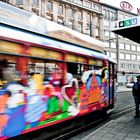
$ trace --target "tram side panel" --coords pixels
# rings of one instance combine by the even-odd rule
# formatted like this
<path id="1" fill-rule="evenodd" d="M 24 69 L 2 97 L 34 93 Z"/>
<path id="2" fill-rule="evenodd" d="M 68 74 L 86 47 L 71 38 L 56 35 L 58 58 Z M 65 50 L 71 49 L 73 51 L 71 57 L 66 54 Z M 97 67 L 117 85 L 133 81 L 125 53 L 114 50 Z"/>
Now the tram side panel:
<path id="1" fill-rule="evenodd" d="M 1 70 L 0 79 L 0 84 L 1 88 L 0 93 L 0 139 L 4 139 L 12 137 L 33 131 L 50 125 L 54 125 L 61 122 L 75 117 L 81 115 L 106 108 L 109 104 L 108 85 L 108 61 L 95 58 L 96 63 L 92 64 L 76 64 L 74 57 L 70 57 L 68 61 L 74 61 L 71 63 L 75 64 L 75 68 L 77 68 L 75 72 L 69 70 L 70 63 L 58 61 L 56 60 L 61 60 L 63 58 L 62 54 L 64 53 L 54 50 L 47 50 L 43 48 L 37 47 L 30 47 L 22 44 L 4 40 L 1 40 L 0 43 L 1 54 L 0 55 L 0 66 Z M 67 80 L 68 76 L 68 72 L 72 72 L 69 75 L 69 80 Z M 85 59 L 79 59 L 80 62 Z M 76 54 L 72 55 L 76 58 Z M 70 68 L 72 70 L 72 64 Z M 48 59 L 44 58 L 47 57 Z"/>

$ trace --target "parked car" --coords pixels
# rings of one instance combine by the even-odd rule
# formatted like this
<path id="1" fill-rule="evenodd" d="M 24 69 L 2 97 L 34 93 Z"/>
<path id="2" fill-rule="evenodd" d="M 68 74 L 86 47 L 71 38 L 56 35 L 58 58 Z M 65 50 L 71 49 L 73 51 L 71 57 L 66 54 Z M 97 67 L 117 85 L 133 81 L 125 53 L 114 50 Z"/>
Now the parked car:
<path id="1" fill-rule="evenodd" d="M 131 83 L 127 83 L 126 87 L 128 88 L 132 88 L 135 82 L 129 82 Z"/>

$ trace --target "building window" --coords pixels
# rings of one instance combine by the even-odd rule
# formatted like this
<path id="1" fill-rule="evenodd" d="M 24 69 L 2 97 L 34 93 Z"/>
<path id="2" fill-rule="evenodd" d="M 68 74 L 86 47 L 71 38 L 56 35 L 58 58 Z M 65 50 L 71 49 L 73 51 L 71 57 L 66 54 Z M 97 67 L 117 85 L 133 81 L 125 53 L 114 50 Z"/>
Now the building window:
<path id="1" fill-rule="evenodd" d="M 124 53 L 120 53 L 120 59 L 124 59 L 124 55 L 125 57 Z"/>
<path id="2" fill-rule="evenodd" d="M 120 20 L 124 19 L 124 15 L 120 13 L 118 15 L 118 20 Z"/>
<path id="3" fill-rule="evenodd" d="M 136 51 L 136 46 L 135 45 L 131 45 L 131 49 L 132 51 Z"/>
<path id="4" fill-rule="evenodd" d="M 77 15 L 78 20 L 82 20 L 82 12 L 80 11 L 79 10 L 77 14 L 78 16 Z"/>
<path id="5" fill-rule="evenodd" d="M 32 5 L 34 5 L 38 6 L 39 4 L 39 0 L 33 0 L 32 3 Z"/>
<path id="6" fill-rule="evenodd" d="M 106 16 L 106 9 L 103 9 L 103 15 L 105 19 Z"/>
<path id="7" fill-rule="evenodd" d="M 140 51 L 140 46 L 137 46 L 137 51 Z"/>
<path id="8" fill-rule="evenodd" d="M 120 68 L 124 69 L 125 68 L 125 64 L 123 63 L 121 63 L 120 66 Z"/>
<path id="9" fill-rule="evenodd" d="M 96 4 L 93 4 L 93 9 L 97 11 L 100 11 L 100 6 Z"/>
<path id="10" fill-rule="evenodd" d="M 130 64 L 126 64 L 126 69 L 130 69 L 129 70 L 131 69 L 131 65 Z"/>
<path id="11" fill-rule="evenodd" d="M 57 15 L 58 14 L 63 14 L 63 5 L 58 5 Z"/>
<path id="12" fill-rule="evenodd" d="M 105 29 L 104 34 L 107 38 L 108 37 L 110 36 L 110 32 L 106 30 Z"/>
<path id="13" fill-rule="evenodd" d="M 80 5 L 84 4 L 83 3 L 83 0 L 74 0 L 74 2 Z"/>
<path id="14" fill-rule="evenodd" d="M 73 17 L 73 13 L 72 9 L 68 9 L 68 17 L 71 18 Z"/>
<path id="15" fill-rule="evenodd" d="M 91 15 L 89 14 L 87 14 L 86 19 L 87 23 L 90 23 L 91 21 Z"/>
<path id="16" fill-rule="evenodd" d="M 109 19 L 110 19 L 110 11 L 108 10 L 106 10 L 106 18 Z"/>
<path id="17" fill-rule="evenodd" d="M 111 20 L 116 20 L 117 19 L 117 15 L 116 12 L 113 12 L 113 19 Z"/>
<path id="18" fill-rule="evenodd" d="M 95 36 L 98 37 L 99 35 L 99 29 L 95 28 L 94 33 L 95 31 Z"/>
<path id="19" fill-rule="evenodd" d="M 106 26 L 110 26 L 110 24 L 109 20 L 104 20 L 104 25 Z"/>
<path id="20" fill-rule="evenodd" d="M 109 42 L 105 42 L 104 41 L 105 47 L 109 47 Z"/>
<path id="21" fill-rule="evenodd" d="M 111 48 L 116 48 L 116 43 L 115 42 L 111 42 Z"/>
<path id="22" fill-rule="evenodd" d="M 137 69 L 137 65 L 135 64 L 133 64 L 133 69 Z"/>
<path id="23" fill-rule="evenodd" d="M 140 55 L 137 55 L 137 60 L 140 60 Z"/>
<path id="24" fill-rule="evenodd" d="M 130 60 L 130 54 L 126 54 L 126 60 Z"/>
<path id="25" fill-rule="evenodd" d="M 53 7 L 53 3 L 51 2 L 47 2 L 46 9 L 48 11 L 52 11 Z"/>
<path id="26" fill-rule="evenodd" d="M 85 6 L 89 8 L 92 8 L 92 3 L 89 1 L 85 1 Z"/>
<path id="27" fill-rule="evenodd" d="M 16 4 L 23 4 L 23 0 L 16 0 Z"/>
<path id="28" fill-rule="evenodd" d="M 111 20 L 115 20 L 116 18 L 116 13 L 114 11 L 110 11 L 110 18 Z"/>
<path id="29" fill-rule="evenodd" d="M 80 32 L 82 32 L 82 24 L 79 24 L 78 22 L 77 30 Z"/>
<path id="30" fill-rule="evenodd" d="M 111 52 L 111 58 L 116 59 L 116 53 Z"/>
<path id="31" fill-rule="evenodd" d="M 119 46 L 120 49 L 124 49 L 124 44 L 122 43 L 120 43 Z"/>
<path id="32" fill-rule="evenodd" d="M 111 32 L 110 33 L 110 37 L 115 38 L 115 33 Z"/>
<path id="33" fill-rule="evenodd" d="M 125 46 L 126 50 L 130 50 L 130 44 L 125 44 Z"/>
<path id="34" fill-rule="evenodd" d="M 131 55 L 131 60 L 136 60 L 136 55 Z"/>

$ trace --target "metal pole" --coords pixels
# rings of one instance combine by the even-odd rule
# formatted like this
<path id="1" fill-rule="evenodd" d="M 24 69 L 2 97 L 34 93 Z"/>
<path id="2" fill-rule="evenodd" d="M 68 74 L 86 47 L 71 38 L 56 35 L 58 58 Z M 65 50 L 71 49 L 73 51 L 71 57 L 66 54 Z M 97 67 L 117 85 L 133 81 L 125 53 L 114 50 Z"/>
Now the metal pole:
<path id="1" fill-rule="evenodd" d="M 116 51 L 117 55 L 117 71 L 119 72 L 120 59 L 119 58 L 120 51 L 119 46 L 119 39 L 117 34 L 116 37 L 116 49 L 117 53 Z"/>
<path id="2" fill-rule="evenodd" d="M 93 36 L 92 31 L 92 22 L 90 22 L 90 36 L 92 37 Z"/>

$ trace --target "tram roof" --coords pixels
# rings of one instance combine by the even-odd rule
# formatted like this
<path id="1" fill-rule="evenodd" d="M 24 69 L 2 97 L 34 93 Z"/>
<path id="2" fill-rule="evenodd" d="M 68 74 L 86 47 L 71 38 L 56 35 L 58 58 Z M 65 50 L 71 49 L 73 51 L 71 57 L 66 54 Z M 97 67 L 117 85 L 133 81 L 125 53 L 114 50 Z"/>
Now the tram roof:
<path id="1" fill-rule="evenodd" d="M 10 25 L 30 31 L 34 32 L 48 36 L 74 44 L 82 46 L 88 48 L 98 51 L 103 52 L 104 50 L 104 44 L 103 42 L 91 37 L 88 36 L 90 35 L 85 35 L 71 29 L 58 24 L 48 20 L 40 17 L 34 14 L 24 10 L 20 9 L 8 4 L 1 2 L 0 3 L 0 15 L 1 23 L 5 23 Z"/>
<path id="2" fill-rule="evenodd" d="M 0 37 L 5 39 L 6 38 L 12 40 L 14 39 L 15 41 L 23 43 L 38 45 L 43 46 L 47 48 L 58 49 L 64 51 L 73 52 L 71 53 L 76 53 L 93 57 L 101 59 L 109 60 L 111 61 L 104 53 L 96 51 L 73 44 L 66 42 L 55 39 L 53 39 L 50 37 L 46 37 L 46 36 L 34 33 L 21 29 L 17 28 L 1 23 L 0 24 Z M 113 60 L 112 62 L 114 62 Z"/>
<path id="3" fill-rule="evenodd" d="M 128 19 L 120 20 L 112 22 L 111 27 L 111 31 L 112 31 L 117 34 L 127 38 L 135 42 L 140 43 L 140 37 L 139 39 L 140 29 L 140 16 L 136 16 Z"/>

